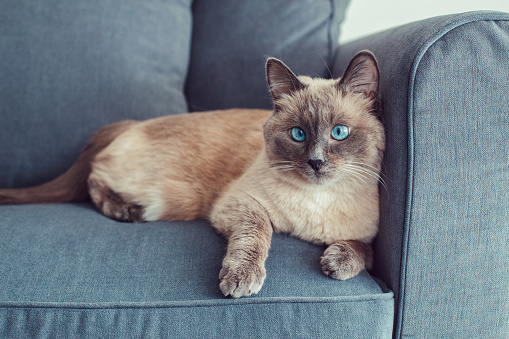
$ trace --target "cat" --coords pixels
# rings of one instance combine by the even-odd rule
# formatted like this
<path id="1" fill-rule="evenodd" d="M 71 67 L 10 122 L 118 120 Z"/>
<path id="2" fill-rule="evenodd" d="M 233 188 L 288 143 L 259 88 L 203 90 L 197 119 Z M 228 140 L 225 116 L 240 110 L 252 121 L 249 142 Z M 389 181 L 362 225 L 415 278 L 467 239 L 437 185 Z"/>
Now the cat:
<path id="1" fill-rule="evenodd" d="M 282 232 L 316 244 L 328 245 L 320 262 L 324 274 L 343 281 L 372 266 L 373 256 L 370 244 L 377 232 L 379 219 L 378 185 L 381 180 L 380 171 L 385 144 L 385 135 L 381 118 L 378 65 L 374 56 L 370 51 L 361 51 L 353 57 L 341 79 L 325 79 L 296 76 L 282 61 L 269 57 L 266 63 L 266 77 L 273 100 L 273 111 L 237 109 L 160 117 L 144 121 L 123 121 L 102 128 L 93 136 L 76 162 L 68 171 L 51 182 L 30 188 L 0 190 L 0 204 L 46 203 L 91 200 L 105 216 L 124 222 L 187 220 L 199 218 L 209 219 L 216 230 L 227 238 L 228 246 L 219 275 L 221 292 L 226 296 L 237 298 L 259 293 L 266 276 L 265 265 L 273 232 Z"/>

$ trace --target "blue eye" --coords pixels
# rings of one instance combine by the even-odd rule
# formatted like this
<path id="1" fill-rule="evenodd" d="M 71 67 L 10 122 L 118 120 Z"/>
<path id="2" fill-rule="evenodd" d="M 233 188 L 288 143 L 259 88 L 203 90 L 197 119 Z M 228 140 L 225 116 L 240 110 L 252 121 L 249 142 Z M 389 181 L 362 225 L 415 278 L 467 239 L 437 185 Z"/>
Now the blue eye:
<path id="1" fill-rule="evenodd" d="M 331 132 L 331 136 L 336 140 L 340 141 L 344 140 L 349 136 L 350 132 L 350 131 L 349 127 L 342 125 L 338 125 L 333 128 Z"/>
<path id="2" fill-rule="evenodd" d="M 299 142 L 303 142 L 305 139 L 306 141 L 306 135 L 304 131 L 300 128 L 299 127 L 295 127 L 290 130 L 290 135 L 293 140 Z"/>

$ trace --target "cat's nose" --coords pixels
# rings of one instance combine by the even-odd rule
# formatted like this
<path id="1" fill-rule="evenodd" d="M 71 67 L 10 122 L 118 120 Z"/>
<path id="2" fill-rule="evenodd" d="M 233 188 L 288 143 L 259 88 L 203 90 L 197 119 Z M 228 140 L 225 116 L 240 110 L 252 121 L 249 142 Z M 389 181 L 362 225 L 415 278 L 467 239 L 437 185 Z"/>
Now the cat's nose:
<path id="1" fill-rule="evenodd" d="M 307 162 L 313 169 L 316 172 L 320 170 L 324 162 L 323 160 L 319 159 L 309 159 Z"/>

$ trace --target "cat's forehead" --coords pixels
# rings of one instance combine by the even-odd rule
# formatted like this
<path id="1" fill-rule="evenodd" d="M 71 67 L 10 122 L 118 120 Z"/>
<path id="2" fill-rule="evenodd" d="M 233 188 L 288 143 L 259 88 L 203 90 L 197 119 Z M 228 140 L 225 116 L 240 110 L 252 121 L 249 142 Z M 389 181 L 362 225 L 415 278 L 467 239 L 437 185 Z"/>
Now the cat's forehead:
<path id="1" fill-rule="evenodd" d="M 357 95 L 352 95 L 344 92 L 338 87 L 339 79 L 330 79 L 312 78 L 305 76 L 299 76 L 298 78 L 304 86 L 304 88 L 279 101 L 280 106 L 288 119 L 295 121 L 305 121 L 310 123 L 314 123 L 327 121 L 334 122 L 333 120 L 340 118 L 348 119 L 357 117 L 366 113 L 369 109 L 369 101 L 363 99 Z"/>
<path id="2" fill-rule="evenodd" d="M 307 87 L 319 88 L 322 87 L 329 87 L 334 86 L 336 85 L 338 81 L 334 79 L 313 78 L 312 78 L 308 76 L 298 76 L 298 78 L 301 82 L 303 84 Z"/>

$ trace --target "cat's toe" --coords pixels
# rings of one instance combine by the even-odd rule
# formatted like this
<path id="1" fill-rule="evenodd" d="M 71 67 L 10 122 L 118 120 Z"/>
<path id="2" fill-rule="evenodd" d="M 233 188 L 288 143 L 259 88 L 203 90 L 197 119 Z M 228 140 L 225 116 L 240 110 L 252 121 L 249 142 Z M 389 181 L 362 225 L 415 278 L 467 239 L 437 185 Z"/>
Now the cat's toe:
<path id="1" fill-rule="evenodd" d="M 324 255 L 321 259 L 322 271 L 330 277 L 339 280 L 345 280 L 356 276 L 365 268 L 364 259 L 357 254 L 351 247 L 343 244 L 336 244 L 329 247 L 324 253 Z"/>
<path id="2" fill-rule="evenodd" d="M 144 210 L 141 206 L 134 204 L 131 205 L 128 205 L 126 209 L 127 210 L 126 217 L 126 221 L 135 223 L 139 223 L 144 222 L 144 220 L 143 216 Z"/>
<path id="3" fill-rule="evenodd" d="M 224 264 L 219 276 L 221 281 L 219 286 L 224 296 L 236 298 L 247 296 L 258 293 L 262 286 L 266 276 L 265 268 L 263 266 L 259 266 L 255 264 L 229 263 L 231 264 Z"/>

